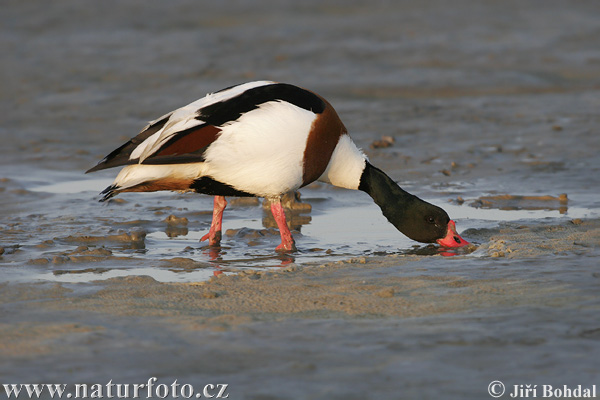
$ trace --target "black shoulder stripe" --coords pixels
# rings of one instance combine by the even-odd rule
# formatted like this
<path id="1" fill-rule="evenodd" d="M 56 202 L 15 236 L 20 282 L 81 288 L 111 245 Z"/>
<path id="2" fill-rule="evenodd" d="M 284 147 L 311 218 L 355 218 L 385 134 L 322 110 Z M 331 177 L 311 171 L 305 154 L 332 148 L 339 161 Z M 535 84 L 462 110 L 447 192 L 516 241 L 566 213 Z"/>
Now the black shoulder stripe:
<path id="1" fill-rule="evenodd" d="M 180 164 L 196 163 L 205 161 L 203 150 L 201 151 L 183 154 L 160 156 L 156 156 L 150 157 L 145 159 L 141 164 L 146 165 Z M 136 160 L 131 164 L 136 164 L 140 161 Z"/>
<path id="2" fill-rule="evenodd" d="M 296 106 L 318 114 L 322 113 L 326 106 L 323 100 L 313 93 L 290 84 L 277 83 L 268 85 L 256 87 L 248 90 L 233 98 L 212 104 L 199 110 L 196 119 L 201 120 L 209 124 L 220 126 L 227 122 L 236 120 L 243 114 L 257 108 L 262 104 L 271 101 L 279 100 L 288 102 Z"/>

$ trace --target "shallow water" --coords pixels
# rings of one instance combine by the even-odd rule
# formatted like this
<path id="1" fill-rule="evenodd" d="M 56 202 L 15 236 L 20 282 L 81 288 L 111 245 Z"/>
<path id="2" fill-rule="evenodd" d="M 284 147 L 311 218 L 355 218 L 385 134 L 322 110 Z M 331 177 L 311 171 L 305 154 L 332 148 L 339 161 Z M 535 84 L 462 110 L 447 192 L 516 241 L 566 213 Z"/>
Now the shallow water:
<path id="1" fill-rule="evenodd" d="M 64 282 L 82 282 L 132 274 L 149 275 L 160 281 L 177 281 L 188 282 L 208 279 L 216 271 L 232 272 L 249 267 L 273 267 L 314 263 L 346 259 L 350 257 L 397 253 L 414 245 L 412 241 L 398 233 L 385 219 L 366 194 L 326 188 L 322 185 L 316 189 L 304 191 L 304 202 L 312 205 L 312 212 L 299 215 L 304 218 L 296 233 L 299 251 L 292 254 L 280 254 L 274 251 L 279 239 L 269 212 L 264 210 L 259 204 L 247 206 L 230 205 L 225 213 L 224 238 L 219 249 L 198 241 L 206 232 L 210 223 L 212 202 L 211 197 L 194 194 L 137 194 L 121 196 L 124 200 L 104 204 L 96 203 L 98 189 L 109 185 L 111 180 L 95 179 L 64 181 L 64 174 L 52 177 L 39 170 L 34 176 L 47 175 L 47 180 L 60 179 L 55 183 L 23 182 L 23 189 L 42 197 L 44 212 L 28 216 L 29 226 L 19 217 L 19 231 L 30 232 L 34 226 L 51 226 L 38 241 L 29 234 L 18 246 L 20 252 L 25 252 L 30 260 L 11 261 L 11 256 L 5 257 L 2 264 L 7 272 L 3 279 L 10 276 L 25 280 L 43 279 Z M 82 244 L 91 249 L 107 249 L 112 253 L 103 260 L 95 259 L 91 262 L 69 262 L 69 254 Z M 193 268 L 157 267 L 153 269 L 146 267 L 148 261 L 168 263 L 171 258 L 185 258 L 196 263 Z M 127 237 L 103 241 L 103 236 L 122 231 L 144 232 L 141 240 Z M 168 214 L 189 220 L 184 224 L 173 224 L 164 222 Z M 76 198 L 79 206 L 70 212 L 66 222 L 62 212 L 73 205 Z M 39 264 L 52 264 L 51 271 L 39 273 Z M 33 272 L 23 267 L 31 264 L 38 265 Z M 64 225 L 56 231 L 56 222 Z M 78 224 L 84 233 L 77 234 Z M 65 233 L 64 224 L 70 225 Z M 272 228 L 267 231 L 265 224 Z M 20 271 L 14 274 L 11 269 Z"/>
<path id="2" fill-rule="evenodd" d="M 31 209 L 41 208 L 40 212 L 17 217 L 14 224 L 23 239 L 11 247 L 0 264 L 3 268 L 2 281 L 27 281 L 46 280 L 60 282 L 87 282 L 129 275 L 148 275 L 162 282 L 193 282 L 206 280 L 218 273 L 232 273 L 249 268 L 265 269 L 295 265 L 311 265 L 357 257 L 405 254 L 435 255 L 441 253 L 437 248 L 413 242 L 401 234 L 385 220 L 377 207 L 365 193 L 332 188 L 319 183 L 303 190 L 302 201 L 311 205 L 312 211 L 300 215 L 302 219 L 295 234 L 299 251 L 291 254 L 279 254 L 273 250 L 280 240 L 269 212 L 257 204 L 232 205 L 225 211 L 224 238 L 220 248 L 213 248 L 199 241 L 210 225 L 211 197 L 194 194 L 122 194 L 119 200 L 104 204 L 96 202 L 99 190 L 111 184 L 111 179 L 81 179 L 80 174 L 52 173 L 32 170 L 26 179 L 7 175 L 9 182 L 20 182 L 10 194 L 27 193 L 31 203 L 24 206 Z M 493 229 L 503 222 L 517 222 L 531 224 L 541 220 L 552 223 L 578 218 L 598 218 L 598 210 L 575 206 L 559 209 L 557 202 L 538 202 L 537 209 L 509 210 L 470 207 L 467 197 L 462 205 L 450 204 L 447 199 L 426 199 L 441 205 L 457 222 L 459 229 L 476 235 L 478 229 Z M 168 215 L 186 219 L 185 223 L 165 222 Z M 443 254 L 467 254 L 471 251 L 460 250 Z M 148 262 L 156 264 L 148 268 Z"/>

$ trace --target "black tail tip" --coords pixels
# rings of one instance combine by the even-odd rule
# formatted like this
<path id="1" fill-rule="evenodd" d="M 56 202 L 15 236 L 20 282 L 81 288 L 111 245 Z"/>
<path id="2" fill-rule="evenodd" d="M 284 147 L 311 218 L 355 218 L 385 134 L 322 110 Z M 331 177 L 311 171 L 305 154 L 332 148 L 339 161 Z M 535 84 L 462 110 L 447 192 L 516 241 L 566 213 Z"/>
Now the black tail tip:
<path id="1" fill-rule="evenodd" d="M 101 192 L 99 194 L 104 196 L 98 201 L 100 202 L 104 202 L 110 199 L 118 194 L 118 186 L 116 185 L 113 185 L 109 186 Z"/>

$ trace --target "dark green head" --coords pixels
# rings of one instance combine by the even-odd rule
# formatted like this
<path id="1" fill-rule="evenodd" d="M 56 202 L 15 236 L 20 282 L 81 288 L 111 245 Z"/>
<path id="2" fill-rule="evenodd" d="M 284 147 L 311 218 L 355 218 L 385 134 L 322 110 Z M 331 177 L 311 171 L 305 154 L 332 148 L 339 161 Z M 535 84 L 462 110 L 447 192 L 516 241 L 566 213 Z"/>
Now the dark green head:
<path id="1" fill-rule="evenodd" d="M 439 207 L 424 201 L 417 197 L 405 191 L 383 172 L 367 162 L 361 178 L 359 189 L 368 193 L 380 207 L 384 215 L 398 230 L 411 239 L 425 243 L 438 243 L 446 247 L 459 247 L 469 244 L 456 233 L 455 225 L 446 212 Z"/>

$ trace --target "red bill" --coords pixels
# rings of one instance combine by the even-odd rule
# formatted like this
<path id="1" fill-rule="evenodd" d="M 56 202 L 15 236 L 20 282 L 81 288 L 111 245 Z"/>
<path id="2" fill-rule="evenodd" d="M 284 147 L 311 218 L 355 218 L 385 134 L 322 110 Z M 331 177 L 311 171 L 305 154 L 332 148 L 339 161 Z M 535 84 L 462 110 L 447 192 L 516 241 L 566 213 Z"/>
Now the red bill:
<path id="1" fill-rule="evenodd" d="M 447 227 L 447 232 L 445 237 L 436 241 L 440 245 L 447 248 L 456 248 L 466 246 L 470 244 L 457 233 L 455 223 L 453 220 L 450 220 Z"/>

